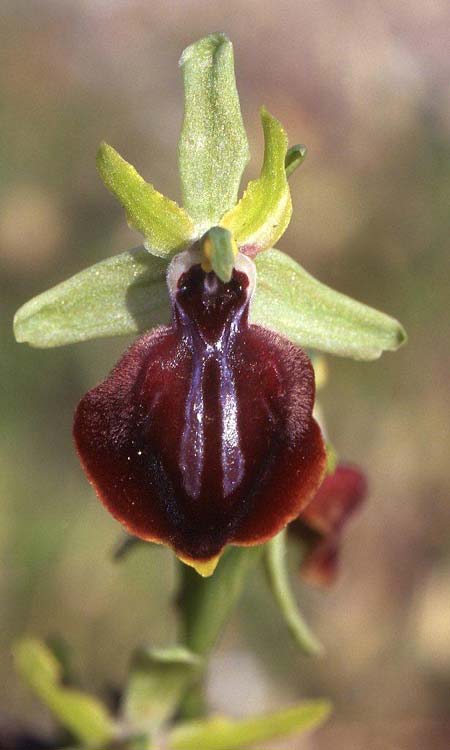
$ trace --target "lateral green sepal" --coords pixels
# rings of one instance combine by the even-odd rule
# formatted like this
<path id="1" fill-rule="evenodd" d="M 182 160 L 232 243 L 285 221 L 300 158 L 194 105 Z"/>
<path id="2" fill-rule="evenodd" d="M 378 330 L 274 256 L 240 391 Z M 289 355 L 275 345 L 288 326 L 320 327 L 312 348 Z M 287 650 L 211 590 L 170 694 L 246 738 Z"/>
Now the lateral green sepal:
<path id="1" fill-rule="evenodd" d="M 233 46 L 224 34 L 218 33 L 206 37 L 184 49 L 180 62 L 184 77 L 185 103 L 184 119 L 179 144 L 179 163 L 184 205 L 190 216 L 204 231 L 210 226 L 217 224 L 224 213 L 236 203 L 242 173 L 249 158 L 248 144 L 242 119 L 234 72 Z"/>
<path id="2" fill-rule="evenodd" d="M 279 250 L 273 249 L 259 255 L 255 259 L 257 271 L 257 285 L 250 311 L 251 322 L 261 325 L 282 334 L 297 345 L 359 360 L 375 360 L 386 350 L 394 351 L 406 342 L 406 334 L 399 321 L 328 287 L 311 276 L 294 260 Z"/>
<path id="3" fill-rule="evenodd" d="M 245 192 L 238 204 L 222 217 L 220 224 L 231 231 L 239 247 L 251 249 L 253 254 L 272 247 L 283 234 L 288 226 L 292 212 L 292 205 L 285 167 L 285 158 L 287 150 L 287 136 L 279 121 L 270 115 L 265 108 L 261 108 L 261 118 L 265 140 L 264 159 L 260 177 L 249 183 Z"/>
<path id="4" fill-rule="evenodd" d="M 48 348 L 103 337 L 137 333 L 170 320 L 170 308 L 166 280 L 167 261 L 152 255 L 141 246 L 102 261 L 76 274 L 72 277 L 25 303 L 17 312 L 14 319 L 14 331 L 17 342 L 25 342 L 35 347 Z"/>
<path id="5" fill-rule="evenodd" d="M 191 219 L 184 209 L 160 193 L 140 176 L 134 167 L 126 161 L 108 144 L 102 143 L 97 154 L 97 168 L 106 186 L 124 207 L 129 225 L 144 236 L 146 248 L 153 254 L 165 258 L 187 247 L 194 240 L 195 230 Z"/>

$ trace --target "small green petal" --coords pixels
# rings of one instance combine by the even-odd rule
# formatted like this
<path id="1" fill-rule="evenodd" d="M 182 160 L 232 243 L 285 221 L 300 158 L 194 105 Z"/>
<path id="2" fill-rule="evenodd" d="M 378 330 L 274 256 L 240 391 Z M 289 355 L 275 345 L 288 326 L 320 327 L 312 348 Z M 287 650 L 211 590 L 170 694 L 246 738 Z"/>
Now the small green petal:
<path id="1" fill-rule="evenodd" d="M 37 696 L 51 711 L 60 724 L 84 744 L 94 747 L 104 747 L 114 736 L 116 732 L 115 724 L 103 705 L 96 699 L 78 690 L 60 685 L 61 669 L 57 659 L 43 643 L 37 640 L 29 638 L 21 641 L 14 646 L 14 660 L 16 670 Z"/>
<path id="2" fill-rule="evenodd" d="M 103 337 L 136 333 L 170 320 L 170 308 L 166 280 L 167 262 L 150 254 L 146 249 L 140 247 L 109 258 L 86 269 L 29 301 L 18 310 L 14 319 L 14 331 L 17 342 L 25 342 L 35 347 L 48 348 Z"/>
<path id="3" fill-rule="evenodd" d="M 135 731 L 147 731 L 152 733 L 158 730 L 174 713 L 182 696 L 188 685 L 199 672 L 203 665 L 202 659 L 182 646 L 162 649 L 141 649 L 135 655 L 131 665 L 130 676 L 124 700 L 124 717 L 128 725 Z"/>
<path id="4" fill-rule="evenodd" d="M 286 177 L 289 178 L 292 173 L 303 163 L 307 155 L 307 148 L 303 145 L 299 144 L 291 147 L 288 150 L 285 157 L 285 167 Z"/>
<path id="5" fill-rule="evenodd" d="M 282 235 L 288 226 L 292 212 L 292 206 L 285 168 L 285 159 L 287 148 L 287 136 L 280 123 L 262 107 L 261 117 L 265 141 L 264 159 L 260 177 L 249 183 L 240 202 L 224 216 L 220 223 L 231 231 L 240 248 L 252 247 L 257 252 L 271 248 Z"/>
<path id="6" fill-rule="evenodd" d="M 189 46 L 183 53 L 180 62 L 184 77 L 185 97 L 185 113 L 179 145 L 179 165 L 185 209 L 203 230 L 218 223 L 223 214 L 235 204 L 243 171 L 249 158 L 248 144 L 242 120 L 234 73 L 233 47 L 231 43 L 224 34 L 212 34 Z"/>
<path id="7" fill-rule="evenodd" d="M 271 591 L 283 617 L 289 631 L 295 642 L 302 652 L 309 656 L 316 656 L 322 654 L 323 648 L 303 619 L 290 586 L 287 565 L 287 549 L 286 530 L 283 531 L 267 543 L 264 547 L 264 560 L 267 578 Z"/>
<path id="8" fill-rule="evenodd" d="M 328 701 L 320 700 L 302 702 L 276 712 L 235 721 L 220 717 L 215 717 L 202 721 L 194 721 L 180 725 L 169 734 L 169 747 L 173 750 L 241 750 L 247 746 L 280 738 L 317 728 L 327 719 L 331 711 L 331 707 Z"/>
<path id="9" fill-rule="evenodd" d="M 98 151 L 97 158 L 97 168 L 106 186 L 124 207 L 129 225 L 145 237 L 145 245 L 150 252 L 161 257 L 167 257 L 185 248 L 192 242 L 195 232 L 194 226 L 186 211 L 160 193 L 140 176 L 134 167 L 127 162 L 108 144 L 102 143 Z"/>
<path id="10" fill-rule="evenodd" d="M 398 321 L 387 315 L 333 290 L 315 279 L 291 258 L 278 250 L 273 249 L 256 257 L 257 284 L 250 312 L 251 322 L 261 325 L 284 335 L 296 344 L 329 353 L 361 360 L 375 360 L 386 350 L 396 351 L 406 340 L 406 333 Z"/>

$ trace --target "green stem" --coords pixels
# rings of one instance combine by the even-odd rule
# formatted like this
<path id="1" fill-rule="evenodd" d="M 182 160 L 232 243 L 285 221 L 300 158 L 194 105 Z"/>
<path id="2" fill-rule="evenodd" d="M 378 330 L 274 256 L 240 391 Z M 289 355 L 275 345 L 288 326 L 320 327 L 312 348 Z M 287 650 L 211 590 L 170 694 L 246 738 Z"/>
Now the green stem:
<path id="1" fill-rule="evenodd" d="M 195 653 L 205 658 L 209 655 L 216 644 L 242 592 L 247 576 L 261 558 L 263 547 L 230 547 L 224 554 L 213 576 L 203 579 L 191 568 L 181 563 L 180 568 L 180 586 L 178 600 L 180 623 L 180 642 Z M 181 715 L 185 718 L 192 718 L 205 714 L 204 685 L 204 672 L 197 682 L 190 687 L 180 706 Z"/>

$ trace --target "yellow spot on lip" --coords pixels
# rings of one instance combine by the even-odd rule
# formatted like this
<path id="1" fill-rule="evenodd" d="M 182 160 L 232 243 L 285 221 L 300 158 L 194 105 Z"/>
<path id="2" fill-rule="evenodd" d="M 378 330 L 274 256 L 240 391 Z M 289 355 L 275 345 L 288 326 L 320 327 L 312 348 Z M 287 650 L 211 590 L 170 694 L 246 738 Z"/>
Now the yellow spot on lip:
<path id="1" fill-rule="evenodd" d="M 194 568 L 199 575 L 203 577 L 210 577 L 214 572 L 220 559 L 221 553 L 207 560 L 197 560 L 190 558 L 182 556 L 178 554 L 177 556 L 180 561 L 189 566 Z"/>

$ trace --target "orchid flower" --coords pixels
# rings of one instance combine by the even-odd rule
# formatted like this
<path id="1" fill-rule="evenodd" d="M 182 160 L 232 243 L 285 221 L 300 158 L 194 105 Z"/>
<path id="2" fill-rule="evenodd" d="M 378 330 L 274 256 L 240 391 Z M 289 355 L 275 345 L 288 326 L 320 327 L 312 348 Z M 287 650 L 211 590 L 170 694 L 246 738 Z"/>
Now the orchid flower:
<path id="1" fill-rule="evenodd" d="M 107 187 L 124 206 L 129 225 L 143 235 L 143 246 L 98 263 L 24 305 L 15 316 L 16 339 L 45 348 L 98 337 L 144 331 L 101 384 L 86 393 L 75 412 L 74 441 L 84 470 L 102 502 L 130 533 L 144 540 L 169 545 L 179 558 L 203 575 L 211 575 L 226 545 L 247 546 L 265 543 L 301 513 L 319 489 L 325 472 L 326 452 L 321 432 L 312 415 L 315 396 L 314 369 L 302 347 L 357 359 L 376 359 L 383 350 L 395 350 L 406 338 L 399 322 L 324 286 L 288 256 L 273 248 L 287 228 L 292 211 L 288 177 L 306 156 L 303 146 L 288 147 L 287 135 L 279 122 L 263 108 L 261 114 L 265 143 L 261 173 L 238 200 L 240 182 L 249 154 L 235 83 L 232 45 L 223 34 L 214 34 L 188 47 L 180 60 L 185 86 L 185 114 L 178 151 L 184 208 L 165 198 L 110 146 L 102 144 L 96 164 Z"/>
<path id="2" fill-rule="evenodd" d="M 314 497 L 297 519 L 289 527 L 290 533 L 302 543 L 303 553 L 300 572 L 304 580 L 315 585 L 328 587 L 334 583 L 338 572 L 340 539 L 348 521 L 360 507 L 364 501 L 367 493 L 367 481 L 360 469 L 349 464 L 339 463 L 333 472 L 327 475 Z"/>

